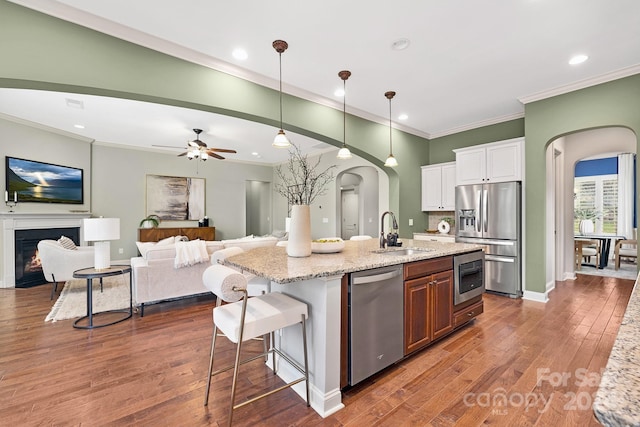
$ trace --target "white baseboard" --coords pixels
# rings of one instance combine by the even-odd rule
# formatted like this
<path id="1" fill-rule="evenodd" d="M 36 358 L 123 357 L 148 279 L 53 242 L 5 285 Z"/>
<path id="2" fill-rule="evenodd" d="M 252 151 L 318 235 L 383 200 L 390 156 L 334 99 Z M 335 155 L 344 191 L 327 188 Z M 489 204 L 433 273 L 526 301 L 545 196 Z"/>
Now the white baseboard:
<path id="1" fill-rule="evenodd" d="M 525 290 L 523 294 L 523 299 L 532 301 L 545 303 L 548 302 L 548 291 L 547 291 L 543 293 L 538 292 L 528 291 Z"/>
<path id="2" fill-rule="evenodd" d="M 554 289 L 555 289 L 555 280 L 551 280 L 553 281 L 547 282 L 546 287 L 546 293 L 548 296 L 548 293 Z"/>

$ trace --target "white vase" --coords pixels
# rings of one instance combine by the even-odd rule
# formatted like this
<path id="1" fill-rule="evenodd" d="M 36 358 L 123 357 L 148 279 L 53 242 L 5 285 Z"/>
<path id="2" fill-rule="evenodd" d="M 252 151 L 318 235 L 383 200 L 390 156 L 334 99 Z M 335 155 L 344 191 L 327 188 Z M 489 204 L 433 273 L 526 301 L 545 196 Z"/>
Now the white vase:
<path id="1" fill-rule="evenodd" d="M 594 231 L 594 224 L 592 220 L 588 219 L 585 219 L 580 221 L 579 228 L 580 234 L 584 235 L 593 233 Z"/>
<path id="2" fill-rule="evenodd" d="M 293 205 L 291 208 L 291 215 L 290 228 L 287 246 L 286 247 L 288 256 L 293 257 L 307 257 L 311 255 L 310 206 L 308 205 Z"/>

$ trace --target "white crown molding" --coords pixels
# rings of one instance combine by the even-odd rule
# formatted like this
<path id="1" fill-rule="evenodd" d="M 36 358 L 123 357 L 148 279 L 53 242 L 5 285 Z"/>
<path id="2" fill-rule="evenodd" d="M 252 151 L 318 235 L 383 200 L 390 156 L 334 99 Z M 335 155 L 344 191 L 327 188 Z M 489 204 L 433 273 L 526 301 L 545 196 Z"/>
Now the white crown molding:
<path id="1" fill-rule="evenodd" d="M 19 124 L 30 127 L 35 128 L 63 136 L 75 139 L 83 142 L 92 143 L 94 142 L 94 139 L 82 136 L 74 133 L 51 127 L 41 124 L 24 119 L 13 116 L 0 112 L 0 119 L 1 119 Z"/>
<path id="2" fill-rule="evenodd" d="M 445 136 L 462 132 L 475 129 L 486 126 L 502 123 L 508 121 L 517 119 L 524 118 L 524 112 L 519 112 L 511 114 L 497 117 L 476 122 L 454 128 L 448 129 L 448 130 L 436 133 L 432 133 L 431 136 L 433 139 Z"/>
<path id="3" fill-rule="evenodd" d="M 582 89 L 633 75 L 640 73 L 640 64 L 628 67 L 598 76 L 591 78 L 585 79 L 569 84 L 518 98 L 521 103 L 525 105 L 529 103 L 549 98 Z"/>

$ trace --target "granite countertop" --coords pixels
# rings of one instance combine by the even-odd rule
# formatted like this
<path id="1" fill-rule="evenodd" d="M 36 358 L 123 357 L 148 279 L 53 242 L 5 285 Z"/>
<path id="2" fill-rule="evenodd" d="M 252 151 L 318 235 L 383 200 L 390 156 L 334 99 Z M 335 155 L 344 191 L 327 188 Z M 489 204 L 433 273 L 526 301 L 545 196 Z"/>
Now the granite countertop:
<path id="1" fill-rule="evenodd" d="M 637 280 L 629 301 L 613 347 L 599 386 L 593 406 L 594 412 L 598 420 L 605 426 L 640 426 L 640 293 Z"/>
<path id="2" fill-rule="evenodd" d="M 402 247 L 387 248 L 389 251 L 398 249 L 415 248 L 425 248 L 431 250 L 416 252 L 410 255 L 391 255 L 372 252 L 379 249 L 379 243 L 377 239 L 361 241 L 345 241 L 345 247 L 341 252 L 326 254 L 313 254 L 309 257 L 299 258 L 287 257 L 286 247 L 264 247 L 256 248 L 241 254 L 228 258 L 225 263 L 243 270 L 269 279 L 277 283 L 283 284 L 323 277 L 327 277 L 392 265 L 402 264 L 415 261 L 435 258 L 480 250 L 481 246 L 473 244 L 413 240 L 409 239 L 402 239 Z"/>

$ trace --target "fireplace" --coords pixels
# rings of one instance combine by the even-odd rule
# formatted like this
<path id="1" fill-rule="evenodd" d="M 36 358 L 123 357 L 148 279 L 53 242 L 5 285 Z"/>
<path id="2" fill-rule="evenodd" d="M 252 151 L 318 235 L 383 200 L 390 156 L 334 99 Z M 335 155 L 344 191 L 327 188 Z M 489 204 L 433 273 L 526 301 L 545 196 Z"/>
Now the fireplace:
<path id="1" fill-rule="evenodd" d="M 63 235 L 74 241 L 78 246 L 80 231 L 79 227 L 73 227 L 69 228 L 34 229 L 26 230 L 15 230 L 15 288 L 25 288 L 46 283 L 38 254 L 37 245 L 40 240 L 50 239 L 51 240 L 57 240 Z"/>
<path id="2" fill-rule="evenodd" d="M 75 237 L 74 241 L 84 244 L 84 238 L 82 226 L 84 218 L 88 218 L 92 215 L 87 212 L 72 212 L 24 213 L 16 212 L 10 213 L 0 212 L 0 245 L 2 249 L 0 253 L 0 288 L 14 288 L 17 275 L 24 276 L 23 263 L 16 267 L 16 242 L 15 233 L 26 230 L 43 231 L 62 228 L 61 232 L 49 238 L 56 239 L 62 234 L 68 234 L 69 229 L 79 230 L 79 238 Z M 41 275 L 37 284 L 46 282 Z M 31 260 L 31 255 L 26 255 L 27 259 Z M 25 255 L 21 255 L 23 262 Z M 34 260 L 36 266 L 38 261 Z M 35 239 L 39 241 L 40 237 Z"/>

